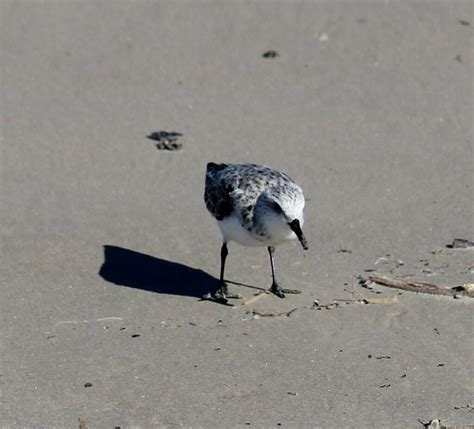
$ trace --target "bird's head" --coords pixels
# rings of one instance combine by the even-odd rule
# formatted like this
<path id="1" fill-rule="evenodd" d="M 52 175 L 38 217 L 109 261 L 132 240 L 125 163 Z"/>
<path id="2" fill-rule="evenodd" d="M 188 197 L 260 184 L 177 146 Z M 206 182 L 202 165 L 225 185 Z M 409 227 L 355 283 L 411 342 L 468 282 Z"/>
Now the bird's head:
<path id="1" fill-rule="evenodd" d="M 308 250 L 308 244 L 301 228 L 302 228 L 304 221 L 303 211 L 305 203 L 304 197 L 300 189 L 284 189 L 276 187 L 270 188 L 261 194 L 257 201 L 256 208 L 256 213 L 264 224 L 269 233 L 274 236 L 280 237 L 284 240 L 298 238 L 304 250 Z"/>

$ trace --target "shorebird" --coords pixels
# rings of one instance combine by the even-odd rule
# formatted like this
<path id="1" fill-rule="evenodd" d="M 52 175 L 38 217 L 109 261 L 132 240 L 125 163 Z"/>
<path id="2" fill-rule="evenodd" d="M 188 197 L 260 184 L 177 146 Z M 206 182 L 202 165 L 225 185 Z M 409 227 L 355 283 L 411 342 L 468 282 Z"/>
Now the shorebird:
<path id="1" fill-rule="evenodd" d="M 281 288 L 276 279 L 274 261 L 275 245 L 298 238 L 304 250 L 309 248 L 301 228 L 304 221 L 303 213 L 305 200 L 302 190 L 288 175 L 265 166 L 250 164 L 218 164 L 210 162 L 207 165 L 204 198 L 207 209 L 216 220 L 222 234 L 220 277 L 218 287 L 213 293 L 207 294 L 205 298 L 227 303 L 229 298 L 239 298 L 240 296 L 229 293 L 227 285 L 224 280 L 225 263 L 228 253 L 227 242 L 234 241 L 244 246 L 255 247 L 267 247 L 270 258 L 272 277 L 272 284 L 269 291 L 282 299 L 287 294 L 299 294 L 298 290 Z"/>

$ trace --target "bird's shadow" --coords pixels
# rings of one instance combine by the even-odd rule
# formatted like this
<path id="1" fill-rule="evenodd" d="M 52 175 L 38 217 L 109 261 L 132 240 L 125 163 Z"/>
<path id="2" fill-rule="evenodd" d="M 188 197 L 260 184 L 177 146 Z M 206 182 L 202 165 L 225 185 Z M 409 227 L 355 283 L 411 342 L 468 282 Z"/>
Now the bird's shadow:
<path id="1" fill-rule="evenodd" d="M 114 284 L 163 294 L 168 294 L 195 297 L 201 297 L 207 293 L 215 290 L 218 285 L 218 279 L 200 270 L 179 263 L 161 259 L 120 247 L 109 245 L 104 245 L 104 261 L 100 269 L 99 274 L 103 279 Z"/>

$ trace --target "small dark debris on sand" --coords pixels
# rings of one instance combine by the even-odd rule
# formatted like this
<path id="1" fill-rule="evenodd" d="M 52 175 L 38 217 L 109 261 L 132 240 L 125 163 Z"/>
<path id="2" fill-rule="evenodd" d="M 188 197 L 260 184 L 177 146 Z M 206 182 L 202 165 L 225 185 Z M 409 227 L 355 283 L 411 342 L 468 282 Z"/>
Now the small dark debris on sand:
<path id="1" fill-rule="evenodd" d="M 178 142 L 178 138 L 184 135 L 178 132 L 177 132 L 157 131 L 159 132 L 154 132 L 146 137 L 150 139 L 158 142 L 156 145 L 157 149 L 160 150 L 176 151 L 182 149 L 182 143 Z"/>
<path id="2" fill-rule="evenodd" d="M 470 26 L 470 22 L 466 20 L 462 19 L 458 19 L 458 21 L 461 25 L 466 26 Z"/>
<path id="3" fill-rule="evenodd" d="M 136 338 L 141 336 L 141 334 L 132 334 L 131 336 L 132 338 Z"/>
<path id="4" fill-rule="evenodd" d="M 274 50 L 271 50 L 264 52 L 262 56 L 264 57 L 262 58 L 275 58 L 279 56 L 278 52 Z"/>
<path id="5" fill-rule="evenodd" d="M 345 253 L 352 254 L 352 251 L 348 249 L 347 249 L 342 248 L 338 250 L 337 253 Z"/>
<path id="6" fill-rule="evenodd" d="M 250 314 L 252 315 L 254 319 L 257 319 L 265 317 L 269 318 L 270 317 L 290 317 L 293 313 L 297 311 L 297 307 L 287 312 L 275 313 L 261 313 L 257 311 L 253 310 L 246 313 L 246 314 Z"/>
<path id="7" fill-rule="evenodd" d="M 94 385 L 92 383 L 88 382 L 84 384 L 84 387 L 87 388 L 91 387 Z"/>
<path id="8" fill-rule="evenodd" d="M 182 149 L 182 143 L 174 142 L 161 142 L 156 144 L 156 148 L 159 150 L 173 151 L 177 151 Z"/>
<path id="9" fill-rule="evenodd" d="M 457 410 L 465 409 L 469 411 L 470 412 L 474 412 L 474 408 L 469 404 L 465 405 L 467 406 L 454 406 L 454 409 Z"/>
<path id="10" fill-rule="evenodd" d="M 465 239 L 458 238 L 454 239 L 452 243 L 447 245 L 448 246 L 445 247 L 454 249 L 459 248 L 467 248 L 474 247 L 474 242 L 466 239 Z"/>
<path id="11" fill-rule="evenodd" d="M 333 299 L 335 300 L 331 303 L 324 304 L 320 304 L 318 300 L 314 300 L 312 306 L 309 308 L 312 310 L 330 310 L 344 307 L 344 306 L 352 304 L 366 304 L 370 303 L 367 300 L 363 299 L 354 300 L 348 299 Z"/>
<path id="12" fill-rule="evenodd" d="M 337 302 L 321 305 L 317 300 L 314 300 L 314 301 L 311 307 L 311 310 L 321 310 L 323 309 L 328 310 L 339 307 L 339 303 Z"/>

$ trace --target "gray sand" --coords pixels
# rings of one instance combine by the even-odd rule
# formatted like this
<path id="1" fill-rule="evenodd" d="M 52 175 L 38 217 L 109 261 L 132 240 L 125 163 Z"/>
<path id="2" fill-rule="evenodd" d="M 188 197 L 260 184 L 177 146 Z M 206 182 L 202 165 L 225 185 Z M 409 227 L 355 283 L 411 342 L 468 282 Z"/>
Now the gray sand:
<path id="1" fill-rule="evenodd" d="M 473 301 L 395 291 L 378 285 L 371 290 L 359 287 L 357 277 L 370 268 L 395 278 L 408 277 L 449 287 L 473 282 L 474 250 L 444 248 L 455 238 L 473 239 L 472 33 L 474 24 L 472 2 L 299 2 L 5 1 L 1 1 L 2 127 L 1 178 L 0 427 L 55 428 L 86 428 L 215 427 L 299 427 L 416 428 L 436 417 L 448 426 L 474 423 Z M 283 300 L 267 295 L 252 304 L 230 308 L 197 299 L 215 283 L 219 268 L 220 235 L 202 200 L 205 163 L 210 162 L 256 162 L 284 170 L 304 188 L 307 199 L 305 233 L 311 246 L 305 257 L 298 242 L 277 248 L 276 263 L 281 285 L 304 291 Z M 266 250 L 229 246 L 227 279 L 262 289 L 270 285 L 270 269 Z M 181 132 L 182 151 L 160 152 L 146 136 L 160 130 Z M 247 299 L 259 290 L 232 284 Z M 368 298 L 393 297 L 373 304 L 362 304 L 360 294 Z M 310 309 L 315 299 L 321 304 L 341 303 L 322 310 Z M 284 313 L 296 308 L 289 316 L 261 317 L 255 314 Z M 276 50 L 277 58 L 262 58 L 267 50 Z"/>

